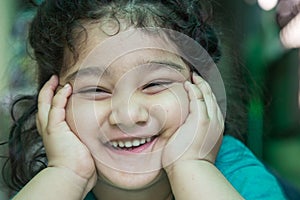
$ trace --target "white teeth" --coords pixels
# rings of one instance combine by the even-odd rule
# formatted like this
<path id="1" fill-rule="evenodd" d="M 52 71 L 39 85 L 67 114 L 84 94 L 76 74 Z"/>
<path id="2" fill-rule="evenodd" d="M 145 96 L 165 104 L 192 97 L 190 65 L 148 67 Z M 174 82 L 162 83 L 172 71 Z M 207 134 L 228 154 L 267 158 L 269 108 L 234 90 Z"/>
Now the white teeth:
<path id="1" fill-rule="evenodd" d="M 112 146 L 117 147 L 118 145 L 119 144 L 115 141 L 113 141 L 112 144 Z"/>
<path id="2" fill-rule="evenodd" d="M 144 139 L 143 137 L 140 141 L 140 144 L 144 144 L 146 141 L 145 137 Z"/>
<path id="3" fill-rule="evenodd" d="M 121 148 L 125 146 L 123 142 L 121 141 L 118 142 L 119 147 L 121 147 Z"/>
<path id="4" fill-rule="evenodd" d="M 116 148 L 121 148 L 125 147 L 128 148 L 133 147 L 137 147 L 141 145 L 149 142 L 152 141 L 152 137 L 147 138 L 134 139 L 131 141 L 120 141 L 118 140 L 109 142 L 111 146 L 115 147 Z"/>
<path id="5" fill-rule="evenodd" d="M 128 147 L 126 148 L 132 147 L 132 142 L 128 141 L 125 142 L 125 147 Z"/>
<path id="6" fill-rule="evenodd" d="M 135 147 L 140 145 L 140 141 L 137 139 L 135 139 L 134 141 L 133 139 L 132 146 L 136 146 Z"/>

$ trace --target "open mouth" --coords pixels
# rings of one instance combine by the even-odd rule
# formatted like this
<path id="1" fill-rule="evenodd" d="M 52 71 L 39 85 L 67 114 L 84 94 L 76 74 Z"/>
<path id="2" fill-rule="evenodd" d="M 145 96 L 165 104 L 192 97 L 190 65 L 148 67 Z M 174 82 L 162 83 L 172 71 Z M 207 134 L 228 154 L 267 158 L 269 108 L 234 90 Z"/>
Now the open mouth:
<path id="1" fill-rule="evenodd" d="M 118 150 L 134 152 L 139 152 L 147 148 L 158 136 L 157 135 L 146 138 L 137 138 L 126 140 L 114 140 L 109 142 L 109 145 L 114 148 L 112 149 Z"/>

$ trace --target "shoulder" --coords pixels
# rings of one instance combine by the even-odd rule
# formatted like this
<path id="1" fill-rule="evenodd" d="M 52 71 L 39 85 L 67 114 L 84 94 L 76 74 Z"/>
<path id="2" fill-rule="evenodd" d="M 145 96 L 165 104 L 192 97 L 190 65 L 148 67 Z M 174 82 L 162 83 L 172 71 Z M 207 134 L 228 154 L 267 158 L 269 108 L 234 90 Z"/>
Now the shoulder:
<path id="1" fill-rule="evenodd" d="M 267 169 L 243 143 L 231 136 L 225 135 L 219 153 L 216 160 L 216 166 L 233 186 L 238 190 L 243 197 L 247 199 L 268 199 L 277 200 L 285 199 L 277 180 Z"/>

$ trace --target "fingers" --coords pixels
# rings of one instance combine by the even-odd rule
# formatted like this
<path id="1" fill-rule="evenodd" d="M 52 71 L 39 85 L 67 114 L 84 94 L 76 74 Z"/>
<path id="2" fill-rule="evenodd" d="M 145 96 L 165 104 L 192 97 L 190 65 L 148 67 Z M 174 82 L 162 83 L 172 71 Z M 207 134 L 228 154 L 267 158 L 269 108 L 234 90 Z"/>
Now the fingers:
<path id="1" fill-rule="evenodd" d="M 205 158 L 212 161 L 215 159 L 208 158 L 211 153 L 215 148 L 216 145 L 222 136 L 224 125 L 224 121 L 223 116 L 217 102 L 216 98 L 207 82 L 199 76 L 195 74 L 193 74 L 194 89 L 193 90 L 194 96 L 190 95 L 191 91 L 189 91 L 189 96 L 191 99 L 191 109 L 197 109 L 196 105 L 192 105 L 192 98 L 204 99 L 201 101 L 197 101 L 198 107 L 201 106 L 202 110 L 198 110 L 202 119 L 202 125 L 208 124 L 206 131 L 206 133 L 202 135 L 203 139 L 203 142 L 199 150 L 199 154 L 198 155 L 200 159 Z"/>
<path id="2" fill-rule="evenodd" d="M 64 87 L 59 90 L 58 90 L 57 94 L 53 97 L 52 104 L 51 108 L 49 112 L 49 120 L 48 124 L 50 127 L 54 127 L 60 123 L 65 121 L 65 108 L 67 104 L 68 99 L 72 92 L 72 88 L 71 88 L 70 84 L 66 84 Z"/>
<path id="3" fill-rule="evenodd" d="M 47 127 L 46 126 L 48 122 L 48 114 L 51 107 L 51 103 L 55 92 L 55 90 L 58 84 L 58 77 L 54 75 L 45 83 L 45 84 L 40 91 L 38 97 L 38 111 L 36 120 L 37 122 L 37 127 L 40 134 L 43 132 L 44 132 L 43 127 Z"/>
<path id="4" fill-rule="evenodd" d="M 188 91 L 188 95 L 190 100 L 190 106 L 189 110 L 191 115 L 195 115 L 196 117 L 196 118 L 204 120 L 208 118 L 208 115 L 205 101 L 204 100 L 203 93 L 199 90 L 198 86 L 195 85 L 189 82 L 186 82 L 185 86 Z"/>
<path id="5" fill-rule="evenodd" d="M 216 98 L 214 94 L 213 93 L 213 98 L 217 105 L 216 108 L 216 113 L 218 121 L 221 123 L 223 127 L 222 128 L 223 130 L 224 126 L 224 117 L 219 106 L 218 106 Z"/>
<path id="6" fill-rule="evenodd" d="M 203 126 L 207 122 L 209 122 L 214 124 L 216 123 L 220 124 L 220 128 L 223 129 L 224 127 L 224 120 L 223 115 L 218 105 L 216 98 L 211 89 L 208 83 L 202 78 L 196 74 L 194 72 L 193 76 L 193 80 L 194 84 L 187 82 L 185 85 L 186 89 L 187 89 L 190 100 L 190 112 L 191 118 L 196 118 L 201 121 Z"/>
<path id="7" fill-rule="evenodd" d="M 199 76 L 194 73 L 193 74 L 193 81 L 201 91 L 204 101 L 206 105 L 207 113 L 207 115 L 209 119 L 213 119 L 216 117 L 217 111 L 217 102 L 215 97 L 208 83 L 203 79 Z"/>
<path id="8" fill-rule="evenodd" d="M 67 84 L 56 92 L 56 91 L 58 84 L 58 77 L 56 76 L 52 76 L 45 84 L 40 91 L 38 98 L 38 112 L 36 121 L 38 130 L 40 134 L 42 134 L 46 132 L 46 128 L 53 127 L 57 126 L 59 123 L 64 122 L 65 118 L 65 107 L 67 103 L 68 97 L 71 95 L 72 91 L 71 85 Z"/>
<path id="9" fill-rule="evenodd" d="M 199 76 L 194 73 L 193 76 L 193 80 L 194 84 L 190 83 L 191 82 L 186 82 L 185 86 L 188 92 L 188 93 L 190 100 L 190 112 L 191 114 L 196 113 L 201 113 L 201 116 L 198 116 L 202 119 L 213 119 L 218 118 L 219 114 L 218 113 L 220 109 L 219 108 L 215 97 L 208 83 L 203 79 Z"/>

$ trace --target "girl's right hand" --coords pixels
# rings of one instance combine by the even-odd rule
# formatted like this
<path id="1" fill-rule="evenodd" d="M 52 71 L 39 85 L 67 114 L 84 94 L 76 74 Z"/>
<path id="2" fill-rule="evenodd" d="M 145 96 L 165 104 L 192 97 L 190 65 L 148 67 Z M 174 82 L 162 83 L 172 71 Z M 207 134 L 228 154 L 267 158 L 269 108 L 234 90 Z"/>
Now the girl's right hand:
<path id="1" fill-rule="evenodd" d="M 37 128 L 39 133 L 42 137 L 48 161 L 48 167 L 64 169 L 74 174 L 74 180 L 78 180 L 86 181 L 86 188 L 84 188 L 84 197 L 94 186 L 97 179 L 97 175 L 94 161 L 88 149 L 70 129 L 66 121 L 66 107 L 68 99 L 72 93 L 72 89 L 69 83 L 67 84 L 56 92 L 58 85 L 58 76 L 52 76 L 48 82 L 47 81 L 40 91 L 38 98 L 38 111 L 36 119 Z"/>

